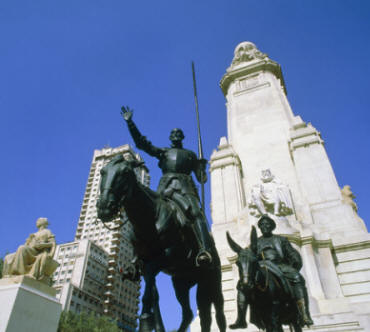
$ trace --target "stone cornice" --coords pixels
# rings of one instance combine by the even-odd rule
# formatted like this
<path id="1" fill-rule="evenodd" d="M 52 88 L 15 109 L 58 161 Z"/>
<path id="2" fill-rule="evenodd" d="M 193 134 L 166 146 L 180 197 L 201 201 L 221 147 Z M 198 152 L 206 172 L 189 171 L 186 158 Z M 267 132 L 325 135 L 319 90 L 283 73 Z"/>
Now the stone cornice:
<path id="1" fill-rule="evenodd" d="M 241 164 L 240 160 L 238 156 L 234 151 L 231 145 L 228 144 L 226 139 L 224 136 L 221 140 L 219 147 L 218 145 L 218 150 L 214 150 L 214 151 L 211 156 L 209 164 L 210 164 L 210 172 L 211 172 L 216 169 L 224 167 L 231 165 L 237 166 L 240 170 Z"/>
<path id="2" fill-rule="evenodd" d="M 343 245 L 335 246 L 334 249 L 336 253 L 343 253 L 343 252 L 359 250 L 368 249 L 370 248 L 370 241 L 361 241 L 363 242 L 354 243 Z"/>
<path id="3" fill-rule="evenodd" d="M 270 72 L 274 75 L 279 79 L 284 90 L 285 94 L 287 94 L 286 88 L 282 72 L 281 67 L 278 63 L 268 58 L 266 58 L 261 60 L 246 64 L 245 66 L 234 69 L 229 69 L 225 75 L 222 78 L 220 82 L 220 86 L 225 96 L 226 96 L 229 87 L 232 82 L 237 79 L 257 72 Z"/>
<path id="4" fill-rule="evenodd" d="M 289 144 L 291 152 L 301 147 L 306 147 L 313 144 L 325 144 L 321 137 L 320 133 L 313 127 L 311 123 L 305 124 L 302 120 L 302 122 L 290 129 L 290 139 Z"/>

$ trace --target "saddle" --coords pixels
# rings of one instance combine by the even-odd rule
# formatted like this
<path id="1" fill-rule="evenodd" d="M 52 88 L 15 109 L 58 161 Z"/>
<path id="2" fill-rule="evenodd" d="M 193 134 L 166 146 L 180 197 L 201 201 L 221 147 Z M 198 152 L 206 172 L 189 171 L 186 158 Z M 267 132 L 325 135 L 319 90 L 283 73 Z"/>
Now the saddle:
<path id="1" fill-rule="evenodd" d="M 270 261 L 265 260 L 263 261 L 259 261 L 259 264 L 262 269 L 267 269 L 267 271 L 271 273 L 276 280 L 279 286 L 283 289 L 283 293 L 286 295 L 287 299 L 294 299 L 294 292 L 291 284 L 281 270 L 277 265 Z"/>

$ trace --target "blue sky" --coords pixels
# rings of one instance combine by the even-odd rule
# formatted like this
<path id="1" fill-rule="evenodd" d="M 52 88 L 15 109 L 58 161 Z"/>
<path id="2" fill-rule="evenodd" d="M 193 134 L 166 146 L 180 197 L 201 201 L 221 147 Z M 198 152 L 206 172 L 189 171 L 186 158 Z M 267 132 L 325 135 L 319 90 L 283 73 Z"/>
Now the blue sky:
<path id="1" fill-rule="evenodd" d="M 314 0 L 310 1 L 255 0 L 147 1 L 104 0 L 54 1 L 1 0 L 0 5 L 0 124 L 2 189 L 0 193 L 0 255 L 14 251 L 35 228 L 35 220 L 42 215 L 48 217 L 58 242 L 73 240 L 93 151 L 108 144 L 112 147 L 133 142 L 118 112 L 122 103 L 135 109 L 134 118 L 142 131 L 158 146 L 168 146 L 168 133 L 174 127 L 184 128 L 186 148 L 196 150 L 196 129 L 190 64 L 193 59 L 196 65 L 200 112 L 205 156 L 209 157 L 226 131 L 225 101 L 218 83 L 232 59 L 235 46 L 242 41 L 249 40 L 282 65 L 290 103 L 295 113 L 314 126 L 321 132 L 340 187 L 348 183 L 356 196 L 360 216 L 370 225 L 369 184 L 369 146 L 370 8 L 369 1 Z M 171 286 L 162 278 L 160 282 L 165 323 L 168 329 L 175 328 L 180 319 Z M 157 186 L 160 174 L 154 159 L 144 156 L 151 173 L 153 189 Z"/>

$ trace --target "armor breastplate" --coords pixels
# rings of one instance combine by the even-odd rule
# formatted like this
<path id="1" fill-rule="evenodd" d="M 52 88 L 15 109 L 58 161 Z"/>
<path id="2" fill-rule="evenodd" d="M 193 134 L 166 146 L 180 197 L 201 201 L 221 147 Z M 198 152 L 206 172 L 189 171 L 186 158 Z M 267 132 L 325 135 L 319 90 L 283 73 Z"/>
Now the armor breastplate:
<path id="1" fill-rule="evenodd" d="M 194 153 L 188 150 L 175 148 L 170 148 L 165 151 L 162 157 L 159 162 L 159 166 L 162 170 L 163 174 L 170 173 L 178 173 L 190 175 L 194 169 L 195 161 L 196 157 Z"/>

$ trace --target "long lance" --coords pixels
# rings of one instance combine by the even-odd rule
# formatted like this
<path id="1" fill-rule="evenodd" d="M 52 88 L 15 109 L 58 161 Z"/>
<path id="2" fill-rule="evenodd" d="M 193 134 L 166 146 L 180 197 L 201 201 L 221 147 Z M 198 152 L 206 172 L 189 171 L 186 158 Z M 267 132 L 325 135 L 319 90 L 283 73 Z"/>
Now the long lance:
<path id="1" fill-rule="evenodd" d="M 198 105 L 197 90 L 196 85 L 195 70 L 194 63 L 192 60 L 192 68 L 193 86 L 194 92 L 195 106 L 197 123 L 198 141 L 198 154 L 199 160 L 203 160 L 203 152 L 201 136 L 200 127 L 199 110 Z M 204 214 L 205 212 L 205 196 L 204 189 L 203 172 L 201 172 L 201 207 Z"/>

